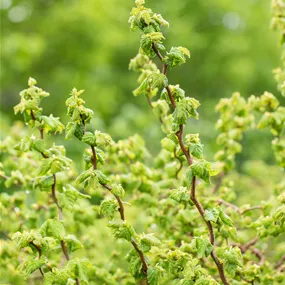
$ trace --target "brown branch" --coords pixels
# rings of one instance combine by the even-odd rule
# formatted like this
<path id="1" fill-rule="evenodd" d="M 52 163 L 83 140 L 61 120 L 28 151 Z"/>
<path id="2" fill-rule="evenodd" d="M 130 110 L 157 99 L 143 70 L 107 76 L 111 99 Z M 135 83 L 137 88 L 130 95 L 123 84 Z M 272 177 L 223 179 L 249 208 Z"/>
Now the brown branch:
<path id="1" fill-rule="evenodd" d="M 62 240 L 60 241 L 61 245 L 62 251 L 67 261 L 71 260 L 70 259 L 70 257 L 69 257 L 67 249 L 64 241 Z"/>
<path id="2" fill-rule="evenodd" d="M 56 175 L 54 174 L 53 173 L 54 183 L 52 186 L 52 195 L 54 202 L 58 208 L 59 220 L 63 220 L 63 217 L 62 208 L 59 204 L 58 200 L 56 196 Z M 69 261 L 70 259 L 65 243 L 62 239 L 60 242 L 62 251 L 64 255 L 66 260 Z M 80 282 L 78 278 L 76 278 L 76 284 L 80 285 Z"/>
<path id="3" fill-rule="evenodd" d="M 144 256 L 142 252 L 138 247 L 137 243 L 133 240 L 131 242 L 136 251 L 137 251 L 142 262 L 143 268 L 144 273 L 147 275 L 148 268 L 148 264 L 147 264 Z M 148 285 L 148 282 L 147 283 Z"/>
<path id="4" fill-rule="evenodd" d="M 276 269 L 278 269 L 282 267 L 283 264 L 284 266 L 285 259 L 285 255 L 283 255 L 279 261 L 278 261 L 274 267 Z"/>
<path id="5" fill-rule="evenodd" d="M 183 125 L 180 125 L 179 131 L 176 134 L 177 137 L 179 142 L 180 147 L 184 154 L 187 160 L 189 167 L 193 162 L 189 152 L 186 148 L 184 144 L 182 136 L 183 136 L 183 127 L 184 129 Z"/>
<path id="6" fill-rule="evenodd" d="M 219 205 L 222 204 L 233 209 L 238 212 L 240 211 L 239 207 L 222 199 L 218 199 L 217 202 Z"/>
<path id="7" fill-rule="evenodd" d="M 44 139 L 44 134 L 43 129 L 39 127 L 40 135 L 40 139 Z M 33 110 L 31 110 L 31 116 L 33 121 L 36 121 L 37 120 L 34 114 Z"/>
<path id="8" fill-rule="evenodd" d="M 133 240 L 131 242 L 134 248 L 137 252 L 139 256 L 143 266 L 143 271 L 146 276 L 146 285 L 148 285 L 147 275 L 148 267 L 145 257 L 143 253 L 139 248 L 137 243 Z M 113 194 L 117 201 L 119 205 L 119 209 L 118 210 L 120 214 L 120 217 L 122 221 L 125 221 L 124 206 L 122 201 L 118 195 Z M 101 183 L 102 186 L 111 192 L 112 191 L 112 187 L 107 184 L 105 184 Z M 93 160 L 93 168 L 95 169 L 97 168 L 96 159 L 95 162 Z M 95 157 L 96 157 L 96 153 L 95 153 Z M 91 151 L 93 152 L 93 150 Z M 95 148 L 94 150 L 95 151 Z"/>
<path id="9" fill-rule="evenodd" d="M 93 155 L 92 160 L 93 169 L 96 169 L 97 167 L 97 162 L 96 151 L 94 146 L 91 146 L 92 154 Z"/>
<path id="10" fill-rule="evenodd" d="M 239 245 L 240 248 L 242 253 L 245 253 L 250 247 L 254 245 L 258 242 L 258 238 L 255 238 L 253 239 L 246 244 L 244 245 Z"/>
<path id="11" fill-rule="evenodd" d="M 2 231 L 0 232 L 6 239 L 11 240 L 12 240 L 10 237 L 6 232 Z"/>
<path id="12" fill-rule="evenodd" d="M 258 265 L 260 265 L 260 266 L 264 264 L 265 260 L 265 258 L 261 251 L 260 250 L 256 248 L 252 248 L 251 251 L 252 253 L 256 255 L 256 256 L 259 260 Z"/>
<path id="13" fill-rule="evenodd" d="M 255 210 L 258 209 L 262 209 L 262 206 L 260 205 L 256 206 L 254 206 L 244 210 L 240 211 L 241 214 L 243 214 L 249 211 Z"/>
<path id="14" fill-rule="evenodd" d="M 120 214 L 121 220 L 123 220 L 124 222 L 125 218 L 124 211 L 124 207 L 122 202 L 119 196 L 118 196 L 114 194 L 113 194 L 117 201 L 119 205 L 119 209 L 118 210 Z M 106 184 L 101 184 L 102 186 L 111 192 L 112 191 L 112 187 Z"/>
<path id="15" fill-rule="evenodd" d="M 202 206 L 199 202 L 196 197 L 196 177 L 193 177 L 192 184 L 190 192 L 190 197 L 205 223 L 208 228 L 209 234 L 209 238 L 212 245 L 215 246 L 215 239 L 214 230 L 212 225 L 210 221 L 205 220 L 204 214 L 204 210 Z M 176 134 L 179 142 L 180 147 L 187 160 L 189 166 L 191 166 L 193 162 L 189 152 L 186 148 L 183 141 L 183 125 L 180 125 L 179 130 Z M 218 258 L 215 253 L 215 249 L 212 250 L 211 256 L 215 263 L 218 269 L 220 277 L 224 285 L 229 285 L 225 275 L 223 265 Z M 163 68 L 162 72 L 165 76 L 167 71 L 167 66 L 164 62 L 163 57 L 158 50 L 154 43 L 152 43 L 152 47 L 154 51 L 163 64 Z M 170 101 L 174 109 L 176 108 L 176 103 L 173 95 L 170 89 L 169 85 L 165 87 L 167 91 Z"/>
<path id="16" fill-rule="evenodd" d="M 41 257 L 42 251 L 41 253 L 41 248 L 40 248 L 32 241 L 31 240 L 30 244 L 35 247 L 38 252 L 38 259 L 42 258 Z M 42 276 L 43 278 L 44 276 L 44 274 L 41 267 L 39 267 L 39 270 Z"/>

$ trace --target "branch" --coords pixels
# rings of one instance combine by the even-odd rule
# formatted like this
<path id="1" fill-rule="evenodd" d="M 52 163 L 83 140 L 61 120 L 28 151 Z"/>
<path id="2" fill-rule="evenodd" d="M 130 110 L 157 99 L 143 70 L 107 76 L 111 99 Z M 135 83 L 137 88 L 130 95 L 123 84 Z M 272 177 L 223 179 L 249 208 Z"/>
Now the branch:
<path id="1" fill-rule="evenodd" d="M 260 205 L 256 206 L 254 206 L 244 210 L 240 211 L 241 214 L 243 214 L 249 211 L 255 210 L 258 209 L 262 209 L 262 206 Z"/>
<path id="2" fill-rule="evenodd" d="M 146 261 L 146 259 L 143 253 L 139 248 L 137 243 L 133 240 L 131 242 L 134 248 L 137 252 L 139 256 L 143 266 L 143 271 L 146 276 L 146 285 L 148 285 L 149 284 L 147 278 L 148 265 Z M 118 210 L 120 214 L 120 217 L 122 221 L 125 221 L 125 215 L 124 206 L 122 201 L 119 196 L 113 194 L 117 201 L 119 205 L 119 209 Z M 93 169 L 97 169 L 97 163 L 96 152 L 94 146 L 91 146 L 92 151 L 93 155 L 92 161 L 93 167 Z M 112 191 L 112 187 L 107 184 L 105 184 L 101 183 L 102 186 L 111 192 Z"/>
<path id="3" fill-rule="evenodd" d="M 250 247 L 254 245 L 258 242 L 258 238 L 255 238 L 253 239 L 246 244 L 244 245 L 239 245 L 240 248 L 242 253 L 245 253 Z"/>
<path id="4" fill-rule="evenodd" d="M 42 128 L 39 128 L 40 134 L 40 139 L 44 139 L 44 133 Z M 37 120 L 34 114 L 33 110 L 31 110 L 31 116 L 33 121 L 36 121 Z"/>
<path id="5" fill-rule="evenodd" d="M 276 264 L 274 268 L 277 269 L 281 268 L 284 264 L 285 260 L 285 256 L 284 254 L 281 258 Z"/>
<path id="6" fill-rule="evenodd" d="M 35 247 L 38 252 L 38 259 L 42 258 L 41 257 L 41 253 L 42 255 L 41 251 L 41 247 L 40 249 L 32 240 L 30 243 L 30 244 Z M 39 270 L 42 276 L 43 278 L 44 276 L 44 274 L 41 267 L 39 267 Z"/>
<path id="7" fill-rule="evenodd" d="M 219 205 L 222 204 L 233 209 L 238 212 L 240 211 L 239 207 L 222 199 L 218 199 L 217 202 Z"/>
<path id="8" fill-rule="evenodd" d="M 212 245 L 215 246 L 215 239 L 214 230 L 211 222 L 205 220 L 204 215 L 204 210 L 202 206 L 199 202 L 196 197 L 196 177 L 193 178 L 190 195 L 192 201 L 203 219 L 205 223 L 208 228 L 209 234 L 209 238 Z M 176 134 L 179 142 L 180 147 L 183 153 L 187 160 L 189 167 L 193 162 L 189 152 L 185 146 L 183 140 L 183 132 L 184 126 L 180 124 L 179 130 Z M 211 254 L 211 256 L 215 263 L 218 269 L 220 277 L 224 285 L 229 285 L 229 284 L 225 276 L 223 265 L 220 261 L 216 255 L 214 248 Z M 166 77 L 167 70 L 167 66 L 164 62 L 163 56 L 162 56 L 157 48 L 153 42 L 152 47 L 154 51 L 163 64 L 162 72 Z M 170 89 L 169 85 L 165 87 L 167 91 L 169 98 L 174 109 L 176 108 L 176 103 L 173 95 Z"/>

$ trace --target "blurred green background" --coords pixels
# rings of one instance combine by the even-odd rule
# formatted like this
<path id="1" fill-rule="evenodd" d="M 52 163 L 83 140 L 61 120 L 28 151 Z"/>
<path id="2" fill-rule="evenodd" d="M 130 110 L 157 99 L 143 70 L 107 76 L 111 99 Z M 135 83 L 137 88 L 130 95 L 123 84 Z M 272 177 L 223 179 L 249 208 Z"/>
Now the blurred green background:
<path id="1" fill-rule="evenodd" d="M 46 115 L 51 113 L 62 118 L 63 122 L 67 121 L 64 103 L 72 88 L 85 89 L 84 98 L 97 115 L 94 127 L 110 133 L 114 139 L 123 138 L 137 132 L 145 138 L 148 146 L 153 152 L 157 151 L 161 134 L 159 124 L 149 109 L 144 97 L 134 98 L 131 91 L 137 87 L 136 79 L 137 75 L 128 70 L 129 60 L 136 55 L 139 44 L 139 33 L 130 32 L 128 21 L 129 12 L 134 5 L 134 0 L 86 0 L 82 1 L 68 0 L 1 0 L 1 108 L 5 118 L 11 122 L 18 118 L 13 115 L 13 107 L 19 100 L 18 93 L 27 86 L 27 80 L 29 76 L 36 78 L 39 86 L 52 94 L 43 103 Z M 220 98 L 230 96 L 232 92 L 239 91 L 246 97 L 252 94 L 258 95 L 267 90 L 277 95 L 276 86 L 271 70 L 279 65 L 280 52 L 277 34 L 270 30 L 270 0 L 148 0 L 146 4 L 170 22 L 170 29 L 164 30 L 166 37 L 166 46 L 185 46 L 191 50 L 191 59 L 180 68 L 169 71 L 170 84 L 180 84 L 189 96 L 197 98 L 201 103 L 199 121 L 190 121 L 187 131 L 200 133 L 210 159 L 216 148 L 214 123 L 217 118 L 214 108 Z M 270 146 L 270 135 L 251 132 L 245 136 L 243 153 L 238 157 L 238 161 L 243 161 L 243 157 L 255 159 L 263 158 L 269 163 L 274 161 Z M 69 150 L 72 155 L 77 153 L 76 147 Z"/>

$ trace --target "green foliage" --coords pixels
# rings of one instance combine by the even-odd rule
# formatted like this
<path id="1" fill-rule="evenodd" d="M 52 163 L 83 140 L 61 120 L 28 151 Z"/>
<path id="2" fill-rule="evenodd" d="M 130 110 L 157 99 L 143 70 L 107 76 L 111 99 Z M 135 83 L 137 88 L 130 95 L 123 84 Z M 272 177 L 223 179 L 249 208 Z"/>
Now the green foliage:
<path id="1" fill-rule="evenodd" d="M 138 73 L 138 86 L 133 95 L 144 94 L 149 105 L 160 122 L 164 136 L 161 140 L 161 151 L 156 155 L 151 155 L 139 134 L 120 140 L 112 139 L 110 135 L 93 129 L 97 122 L 93 121 L 94 112 L 86 107 L 81 92 L 74 88 L 66 102 L 69 121 L 65 126 L 53 115 L 45 116 L 39 103 L 50 94 L 36 86 L 36 81 L 30 77 L 28 83 L 29 87 L 20 93 L 20 103 L 15 108 L 15 112 L 23 114 L 28 131 L 20 124 L 16 124 L 0 143 L 1 157 L 0 171 L 2 191 L 1 196 L 1 269 L 4 273 L 4 282 L 21 285 L 26 278 L 28 283 L 53 284 L 144 284 L 148 285 L 185 284 L 284 284 L 284 243 L 285 223 L 284 186 L 277 168 L 284 168 L 284 108 L 281 103 L 272 93 L 266 92 L 260 96 L 252 96 L 245 100 L 239 93 L 234 93 L 231 98 L 222 98 L 216 108 L 220 117 L 216 125 L 219 132 L 217 143 L 220 148 L 215 156 L 215 163 L 208 162 L 207 144 L 203 145 L 198 133 L 188 133 L 187 122 L 197 122 L 200 103 L 177 84 L 170 86 L 167 72 L 173 67 L 182 65 L 190 55 L 188 49 L 180 47 L 171 47 L 169 53 L 163 45 L 165 38 L 162 27 L 168 27 L 168 22 L 144 6 L 144 0 L 137 0 L 129 19 L 132 30 L 141 30 L 139 54 L 131 61 L 129 68 Z M 273 137 L 272 146 L 278 167 L 258 161 L 239 166 L 243 171 L 235 170 L 236 156 L 242 154 L 243 139 L 251 128 L 258 132 L 269 129 Z M 80 163 L 67 157 L 65 147 L 54 143 L 60 141 L 60 136 L 54 139 L 53 135 L 60 134 L 65 129 L 65 139 L 78 138 L 78 142 L 64 142 L 75 147 L 80 143 L 87 148 L 82 152 L 83 170 Z M 278 20 L 284 12 L 279 2 L 273 1 L 274 25 L 282 30 L 284 24 Z M 160 59 L 161 71 L 150 58 Z M 258 200 L 257 206 L 249 204 Z"/>

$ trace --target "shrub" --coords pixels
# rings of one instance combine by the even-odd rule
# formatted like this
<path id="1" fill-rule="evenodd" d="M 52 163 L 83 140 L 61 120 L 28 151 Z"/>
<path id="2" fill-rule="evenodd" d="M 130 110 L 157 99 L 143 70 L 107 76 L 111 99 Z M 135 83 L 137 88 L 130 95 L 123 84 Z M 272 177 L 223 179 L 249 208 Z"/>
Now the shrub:
<path id="1" fill-rule="evenodd" d="M 253 161 L 246 164 L 249 170 L 242 173 L 235 172 L 235 156 L 241 152 L 244 133 L 250 129 L 270 129 L 273 136 L 272 147 L 277 163 L 281 169 L 285 167 L 285 148 L 284 131 L 285 111 L 276 97 L 269 92 L 246 99 L 236 92 L 229 99 L 221 99 L 216 109 L 219 114 L 217 143 L 220 149 L 216 154 L 214 163 L 207 161 L 199 134 L 186 133 L 186 123 L 199 119 L 199 100 L 187 96 L 179 85 L 171 85 L 168 78 L 169 71 L 185 63 L 190 57 L 189 49 L 179 46 L 167 50 L 163 43 L 164 37 L 161 28 L 170 26 L 165 19 L 144 6 L 144 0 L 137 0 L 129 20 L 132 30 L 141 30 L 139 54 L 130 61 L 130 69 L 139 73 L 138 86 L 132 93 L 136 96 L 145 96 L 165 135 L 161 142 L 161 152 L 152 158 L 140 136 L 136 135 L 124 140 L 114 141 L 111 136 L 98 130 L 93 131 L 89 125 L 95 113 L 85 106 L 83 90 L 73 89 L 66 103 L 69 121 L 65 126 L 58 117 L 44 115 L 40 104 L 49 94 L 37 86 L 36 79 L 29 78 L 28 87 L 20 93 L 21 101 L 14 109 L 16 114 L 21 113 L 29 131 L 17 122 L 1 143 L 2 156 L 1 173 L 4 190 L 1 194 L 2 230 L 1 263 L 3 281 L 10 284 L 23 284 L 23 278 L 33 284 L 196 284 L 283 284 L 284 280 L 285 183 L 273 166 L 265 166 L 265 174 L 274 173 L 265 177 L 257 177 L 262 171 L 262 162 L 258 169 Z M 65 131 L 65 140 L 77 139 L 88 148 L 83 152 L 84 170 L 80 172 L 76 162 L 67 157 L 64 146 L 56 143 L 59 139 L 56 135 Z M 279 28 L 284 36 L 283 1 L 273 1 L 273 26 Z M 280 92 L 284 93 L 284 66 L 274 71 Z M 267 199 L 254 206 L 249 199 L 259 197 L 260 188 Z M 240 187 L 244 190 L 242 199 L 236 195 Z M 158 60 L 159 68 L 152 59 Z"/>

